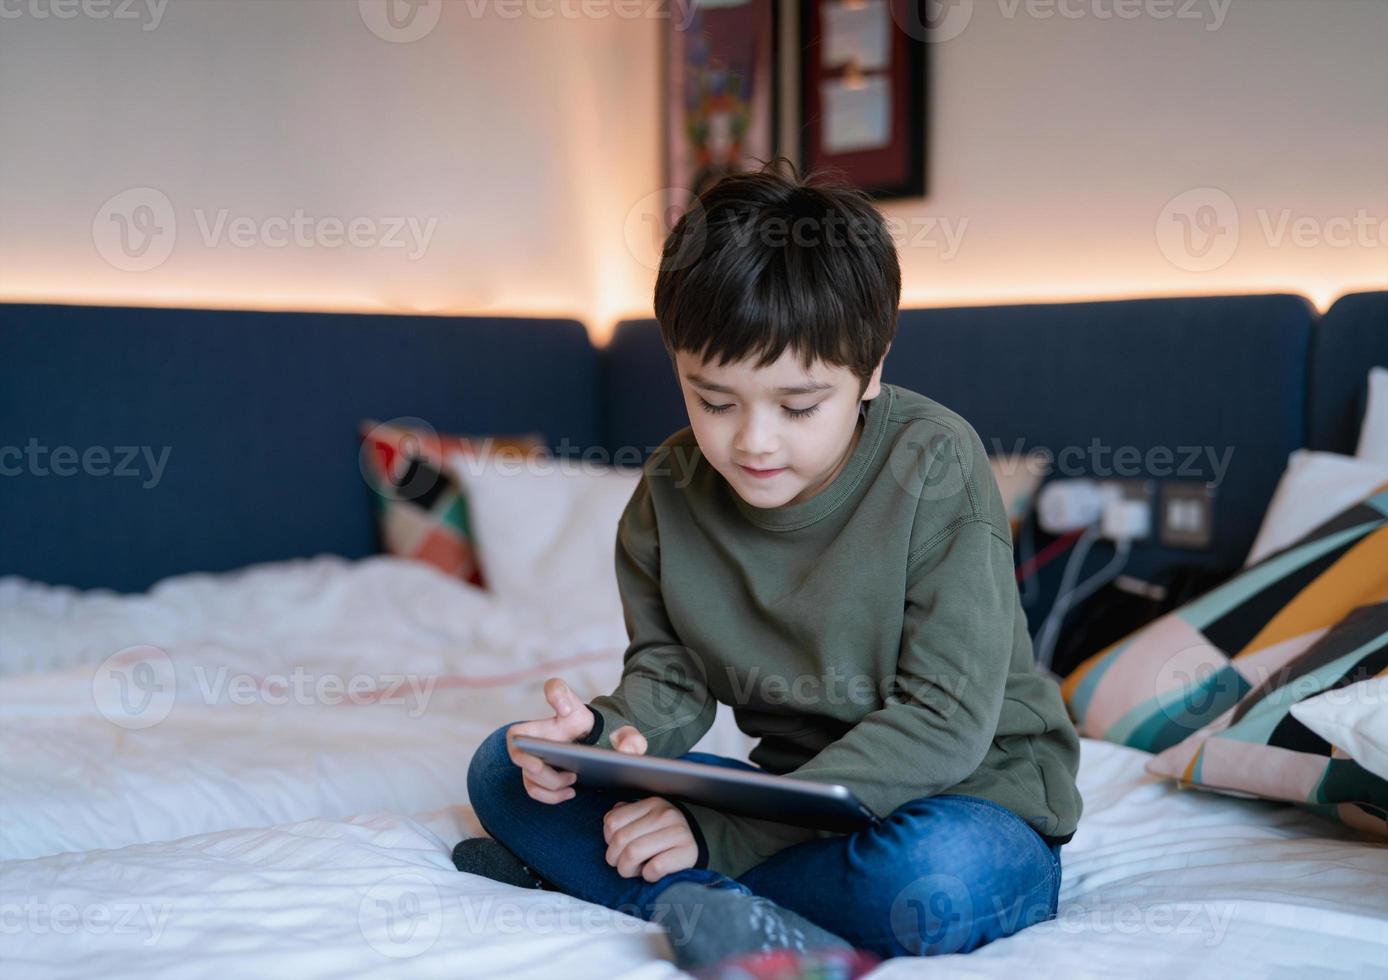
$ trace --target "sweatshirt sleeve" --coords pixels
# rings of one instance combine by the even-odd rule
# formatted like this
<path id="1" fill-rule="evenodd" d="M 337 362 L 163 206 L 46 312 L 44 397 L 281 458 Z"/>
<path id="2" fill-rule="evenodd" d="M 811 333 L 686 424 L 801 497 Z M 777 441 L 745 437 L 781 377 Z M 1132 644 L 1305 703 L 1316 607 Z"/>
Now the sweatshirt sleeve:
<path id="1" fill-rule="evenodd" d="M 646 475 L 642 476 L 618 523 L 615 551 L 615 567 L 629 643 L 624 655 L 622 675 L 616 690 L 588 702 L 595 715 L 594 729 L 583 742 L 611 749 L 611 735 L 622 726 L 633 725 L 648 739 L 647 755 L 672 759 L 689 751 L 712 725 L 718 705 L 706 684 L 704 668 L 696 653 L 681 643 L 669 620 L 661 594 L 658 538 L 654 508 Z"/>

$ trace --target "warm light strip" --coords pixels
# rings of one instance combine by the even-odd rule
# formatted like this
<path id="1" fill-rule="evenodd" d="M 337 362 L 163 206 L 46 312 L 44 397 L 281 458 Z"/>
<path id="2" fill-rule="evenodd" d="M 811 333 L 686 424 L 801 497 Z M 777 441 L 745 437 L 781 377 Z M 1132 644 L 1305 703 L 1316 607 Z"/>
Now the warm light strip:
<path id="1" fill-rule="evenodd" d="M 606 346 L 620 321 L 652 318 L 650 308 L 592 317 L 556 302 L 553 306 L 535 301 L 526 309 L 495 307 L 406 306 L 382 303 L 366 296 L 310 297 L 300 293 L 237 293 L 160 291 L 136 297 L 126 292 L 102 292 L 26 293 L 20 290 L 0 288 L 0 302 L 72 305 L 142 306 L 159 308 L 414 315 L 575 319 L 585 325 L 596 346 Z M 1164 288 L 1149 284 L 1141 286 L 1095 283 L 1082 292 L 1036 293 L 1023 289 L 991 288 L 985 298 L 974 292 L 938 290 L 930 292 L 904 291 L 901 309 L 962 307 L 1025 304 L 1052 304 L 1167 297 L 1253 295 L 1271 293 L 1303 294 L 1322 314 L 1337 298 L 1348 293 L 1388 289 L 1388 281 L 1291 287 L 1281 280 L 1270 279 L 1264 282 L 1245 282 L 1238 288 L 1226 283 L 1204 291 L 1180 285 Z"/>

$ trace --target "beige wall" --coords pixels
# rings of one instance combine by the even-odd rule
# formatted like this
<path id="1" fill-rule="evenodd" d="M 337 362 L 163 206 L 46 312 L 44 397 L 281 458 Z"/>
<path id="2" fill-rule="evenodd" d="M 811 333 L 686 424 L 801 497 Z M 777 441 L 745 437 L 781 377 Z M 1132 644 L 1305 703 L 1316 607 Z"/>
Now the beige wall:
<path id="1" fill-rule="evenodd" d="M 559 314 L 583 318 L 600 342 L 620 315 L 649 315 L 654 241 L 651 202 L 660 188 L 658 34 L 671 8 L 622 0 L 531 0 L 518 19 L 481 0 L 445 0 L 398 33 L 352 0 L 5 0 L 0 6 L 0 299 L 282 308 Z M 907 305 L 1274 290 L 1300 291 L 1322 305 L 1346 290 L 1388 283 L 1388 4 L 1363 0 L 954 0 L 946 28 L 963 32 L 932 44 L 930 198 L 883 205 L 901 245 Z"/>

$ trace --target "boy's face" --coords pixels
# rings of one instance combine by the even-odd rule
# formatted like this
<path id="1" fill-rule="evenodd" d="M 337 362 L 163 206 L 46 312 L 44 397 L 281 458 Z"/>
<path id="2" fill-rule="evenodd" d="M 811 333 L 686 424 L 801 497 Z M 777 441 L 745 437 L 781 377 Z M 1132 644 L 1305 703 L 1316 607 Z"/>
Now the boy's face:
<path id="1" fill-rule="evenodd" d="M 804 502 L 831 483 L 851 455 L 859 436 L 859 403 L 879 395 L 882 364 L 878 365 L 860 399 L 858 378 L 846 368 L 816 360 L 807 372 L 801 365 L 799 355 L 788 348 L 776 362 L 763 368 L 753 367 L 751 359 L 718 367 L 715 362 L 705 362 L 684 351 L 676 351 L 676 366 L 692 429 L 703 456 L 751 506 L 767 508 Z"/>

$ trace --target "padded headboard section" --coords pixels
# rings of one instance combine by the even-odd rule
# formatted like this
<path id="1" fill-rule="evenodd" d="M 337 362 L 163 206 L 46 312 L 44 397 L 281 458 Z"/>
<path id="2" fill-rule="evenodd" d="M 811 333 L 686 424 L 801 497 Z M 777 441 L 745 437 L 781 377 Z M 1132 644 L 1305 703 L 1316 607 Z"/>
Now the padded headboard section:
<path id="1" fill-rule="evenodd" d="M 1311 358 L 1308 446 L 1313 449 L 1344 454 L 1354 454 L 1367 402 L 1367 377 L 1369 369 L 1376 365 L 1388 367 L 1388 291 L 1345 295 L 1335 302 L 1319 323 L 1313 335 Z"/>
<path id="2" fill-rule="evenodd" d="M 992 454 L 1046 447 L 1055 454 L 1072 446 L 1065 476 L 1101 475 L 1119 447 L 1134 447 L 1143 476 L 1160 479 L 1161 458 L 1146 455 L 1165 446 L 1171 451 L 1167 479 L 1210 481 L 1221 477 L 1215 501 L 1215 541 L 1209 552 L 1173 552 L 1150 544 L 1135 548 L 1129 570 L 1140 574 L 1174 562 L 1232 568 L 1242 563 L 1291 450 L 1304 444 L 1305 382 L 1313 310 L 1305 299 L 1290 294 L 904 310 L 883 373 L 884 380 L 917 390 L 961 413 L 977 429 Z M 613 384 L 608 416 L 610 445 L 653 446 L 689 421 L 654 320 L 621 323 L 604 355 Z"/>
<path id="3" fill-rule="evenodd" d="M 30 305 L 0 305 L 0 453 L 1 571 L 57 584 L 135 591 L 176 572 L 229 570 L 249 563 L 333 553 L 354 559 L 377 551 L 372 507 L 358 463 L 358 421 L 416 416 L 444 431 L 468 434 L 543 433 L 551 443 L 601 444 L 597 356 L 581 323 L 569 320 L 244 312 Z M 74 466 L 57 447 L 71 447 L 76 455 L 100 449 L 76 475 L 56 475 Z M 154 465 L 168 447 L 157 478 Z"/>

